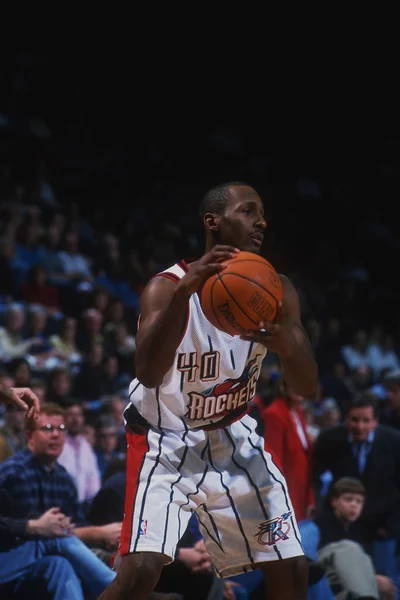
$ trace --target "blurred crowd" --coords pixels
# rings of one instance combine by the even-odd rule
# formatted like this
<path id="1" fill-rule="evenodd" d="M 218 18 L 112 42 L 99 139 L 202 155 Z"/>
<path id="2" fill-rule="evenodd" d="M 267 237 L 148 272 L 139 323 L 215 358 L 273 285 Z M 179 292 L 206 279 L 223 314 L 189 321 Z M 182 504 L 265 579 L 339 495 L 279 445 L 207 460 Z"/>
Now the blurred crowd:
<path id="1" fill-rule="evenodd" d="M 171 183 L 166 176 L 134 192 L 134 202 L 114 201 L 109 187 L 106 207 L 101 209 L 101 182 L 93 211 L 76 199 L 73 169 L 66 169 L 68 176 L 54 176 L 43 151 L 9 152 L 16 138 L 12 127 L 19 122 L 11 112 L 0 113 L 0 172 L 0 379 L 9 386 L 31 387 L 41 400 L 40 428 L 33 432 L 27 426 L 24 413 L 11 406 L 0 406 L 0 488 L 9 498 L 0 497 L 0 554 L 8 558 L 0 563 L 0 591 L 10 598 L 25 597 L 24 576 L 30 587 L 43 579 L 54 583 L 52 599 L 71 600 L 56 593 L 57 582 L 73 581 L 74 599 L 79 599 L 81 581 L 87 598 L 94 597 L 113 577 L 109 564 L 117 547 L 123 514 L 126 448 L 123 411 L 128 401 L 128 386 L 135 374 L 135 344 L 141 292 L 150 277 L 184 257 L 189 259 L 202 254 L 203 236 L 195 213 L 201 187 L 206 192 L 211 177 L 195 183 Z M 260 431 L 287 479 L 298 521 L 308 525 L 324 513 L 331 484 L 347 475 L 363 483 L 340 488 L 365 497 L 363 542 L 376 570 L 380 598 L 394 599 L 399 581 L 400 495 L 400 317 L 397 286 L 392 284 L 390 260 L 373 261 L 376 256 L 391 257 L 394 264 L 400 247 L 399 237 L 375 205 L 350 219 L 351 189 L 347 186 L 324 187 L 314 176 L 300 175 L 273 198 L 272 225 L 267 231 L 266 253 L 273 264 L 291 278 L 299 293 L 304 324 L 319 366 L 319 388 L 314 398 L 302 398 L 284 386 L 277 356 L 267 353 L 251 409 Z M 153 598 L 183 598 L 187 600 L 264 598 L 263 584 L 256 576 L 217 584 L 195 520 L 183 539 L 176 561 L 166 571 Z M 236 178 L 225 165 L 236 161 L 253 180 L 261 181 L 268 162 L 256 153 L 244 156 L 245 140 L 228 128 L 218 128 L 210 133 L 205 147 L 231 180 Z M 66 538 L 57 550 L 46 546 L 41 570 L 33 564 L 29 573 L 3 571 L 12 560 L 31 564 L 20 552 L 37 538 L 53 541 L 71 531 L 74 523 L 76 536 Z M 52 136 L 44 121 L 30 118 L 18 129 L 16 147 L 29 147 L 27 129 L 41 145 Z M 60 479 L 56 493 L 47 479 L 49 474 L 30 459 L 45 455 Z M 310 587 L 309 600 L 344 598 L 330 580 L 330 590 Z M 144 152 L 153 166 L 162 163 L 165 151 L 149 142 Z M 308 530 L 304 529 L 304 544 L 316 561 L 318 547 L 308 547 Z M 69 159 L 84 141 L 75 132 Z M 326 219 L 326 199 L 338 209 Z M 22 78 L 13 81 L 15 95 L 21 94 Z M 30 480 L 15 482 L 24 471 L 31 473 Z M 55 563 L 46 560 L 55 554 L 68 561 Z M 44 485 L 32 486 L 37 477 Z"/>

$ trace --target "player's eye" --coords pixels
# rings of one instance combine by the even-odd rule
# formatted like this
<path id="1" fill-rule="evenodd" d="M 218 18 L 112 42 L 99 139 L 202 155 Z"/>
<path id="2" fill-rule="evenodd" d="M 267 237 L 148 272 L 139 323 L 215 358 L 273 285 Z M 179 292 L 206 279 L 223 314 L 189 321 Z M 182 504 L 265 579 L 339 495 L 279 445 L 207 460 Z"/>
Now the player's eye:
<path id="1" fill-rule="evenodd" d="M 243 211 L 243 213 L 248 215 L 253 214 L 254 210 L 253 212 L 253 209 L 247 208 L 248 209 L 243 209 L 242 213 Z"/>

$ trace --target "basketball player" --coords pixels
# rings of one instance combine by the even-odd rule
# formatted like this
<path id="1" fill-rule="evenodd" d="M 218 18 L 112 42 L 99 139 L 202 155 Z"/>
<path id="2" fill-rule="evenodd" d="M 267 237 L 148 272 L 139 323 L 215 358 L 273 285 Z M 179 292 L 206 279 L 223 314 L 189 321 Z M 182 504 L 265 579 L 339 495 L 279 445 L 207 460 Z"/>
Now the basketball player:
<path id="1" fill-rule="evenodd" d="M 40 404 L 39 399 L 30 388 L 13 388 L 6 385 L 2 382 L 0 382 L 0 401 L 5 403 L 14 405 L 17 408 L 27 411 L 27 418 L 32 418 L 36 417 L 40 409 Z"/>
<path id="2" fill-rule="evenodd" d="M 269 600 L 305 600 L 308 580 L 308 563 L 302 549 L 299 532 L 284 477 L 264 448 L 263 440 L 255 432 L 256 422 L 246 413 L 254 395 L 262 361 L 268 349 L 278 354 L 288 386 L 303 396 L 311 396 L 316 389 L 317 368 L 300 319 L 299 300 L 293 284 L 283 275 L 283 303 L 275 324 L 259 323 L 259 329 L 243 339 L 231 336 L 214 328 L 203 314 L 197 293 L 208 277 L 224 268 L 219 261 L 231 258 L 240 250 L 259 253 L 266 225 L 262 201 L 256 191 L 246 184 L 234 182 L 217 186 L 208 192 L 202 201 L 200 211 L 206 234 L 205 256 L 189 265 L 183 260 L 152 279 L 142 293 L 140 322 L 137 335 L 136 366 L 137 378 L 130 385 L 130 403 L 126 410 L 128 454 L 125 514 L 119 551 L 117 577 L 98 600 L 144 600 L 154 588 L 164 565 L 173 560 L 177 543 L 185 530 L 192 510 L 196 512 L 208 551 L 212 558 L 217 575 L 225 578 L 260 567 L 266 579 Z"/>

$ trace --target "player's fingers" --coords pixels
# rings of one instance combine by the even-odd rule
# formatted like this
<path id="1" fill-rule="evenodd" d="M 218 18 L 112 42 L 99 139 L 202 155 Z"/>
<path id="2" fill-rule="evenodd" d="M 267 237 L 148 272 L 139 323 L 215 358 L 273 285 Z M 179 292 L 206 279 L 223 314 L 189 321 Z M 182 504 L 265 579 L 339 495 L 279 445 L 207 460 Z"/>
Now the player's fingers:
<path id="1" fill-rule="evenodd" d="M 22 388 L 22 398 L 25 400 L 29 400 L 29 402 L 36 411 L 39 412 L 40 408 L 40 403 L 39 399 L 35 393 L 29 388 Z"/>
<path id="2" fill-rule="evenodd" d="M 275 335 L 279 332 L 280 328 L 280 325 L 275 323 L 265 323 L 263 327 L 259 330 L 259 333 L 270 335 Z"/>
<path id="3" fill-rule="evenodd" d="M 13 403 L 22 409 L 26 411 L 30 410 L 29 409 L 29 407 L 14 391 L 13 396 Z"/>

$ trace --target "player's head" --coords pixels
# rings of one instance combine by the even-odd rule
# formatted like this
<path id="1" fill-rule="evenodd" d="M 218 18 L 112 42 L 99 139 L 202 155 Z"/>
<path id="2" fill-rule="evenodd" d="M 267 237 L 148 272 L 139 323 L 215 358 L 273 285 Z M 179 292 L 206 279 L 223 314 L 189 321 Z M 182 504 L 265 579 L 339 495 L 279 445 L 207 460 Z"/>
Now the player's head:
<path id="1" fill-rule="evenodd" d="M 233 245 L 241 250 L 259 253 L 263 239 L 263 232 L 267 225 L 264 216 L 263 204 L 259 195 L 251 186 L 242 182 L 229 182 L 215 187 L 208 191 L 203 198 L 199 208 L 200 216 L 206 231 L 208 247 L 217 244 Z"/>

